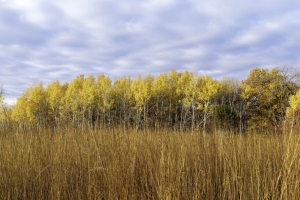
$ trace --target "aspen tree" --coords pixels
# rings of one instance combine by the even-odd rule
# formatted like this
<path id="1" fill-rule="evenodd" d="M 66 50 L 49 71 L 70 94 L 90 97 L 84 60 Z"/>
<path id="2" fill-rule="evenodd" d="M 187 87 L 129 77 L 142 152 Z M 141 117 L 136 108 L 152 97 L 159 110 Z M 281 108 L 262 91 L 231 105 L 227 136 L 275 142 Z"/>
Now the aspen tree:
<path id="1" fill-rule="evenodd" d="M 143 109 L 144 130 L 146 127 L 147 129 L 147 113 L 148 101 L 150 100 L 151 96 L 151 90 L 152 84 L 154 80 L 153 76 L 149 75 L 144 79 L 143 80 L 139 74 L 138 78 L 133 81 L 131 85 L 131 91 L 135 100 L 135 105 L 137 112 L 137 118 L 136 127 L 138 128 L 140 120 L 140 114 Z"/>
<path id="2" fill-rule="evenodd" d="M 88 122 L 88 123 L 91 127 L 92 124 L 93 116 L 95 112 L 96 104 L 96 86 L 94 77 L 91 75 L 89 76 L 83 80 L 82 87 L 81 91 L 80 89 L 78 95 L 80 96 L 82 108 L 82 121 L 83 119 L 82 125 L 82 129 L 85 122 L 86 117 Z"/>
<path id="3" fill-rule="evenodd" d="M 206 76 L 202 76 L 198 77 L 197 84 L 197 99 L 199 103 L 198 107 L 196 108 L 203 111 L 203 125 L 204 131 L 205 131 L 209 115 L 212 113 L 213 109 L 212 101 L 214 96 L 216 95 L 219 89 L 219 84 L 218 82 L 207 75 Z"/>
<path id="4" fill-rule="evenodd" d="M 124 131 L 129 124 L 130 126 L 129 119 L 130 118 L 129 116 L 131 111 L 132 101 L 132 94 L 130 88 L 132 81 L 130 77 L 125 77 L 115 80 L 113 88 L 113 90 L 117 106 L 119 114 L 120 117 L 119 118 L 123 125 L 123 126 Z"/>
<path id="5" fill-rule="evenodd" d="M 173 69 L 171 72 L 167 73 L 167 87 L 165 93 L 166 91 L 169 106 L 168 109 L 168 123 L 170 127 L 173 127 L 174 123 L 176 124 L 178 118 L 177 114 L 178 102 L 178 94 L 177 96 L 176 91 L 178 84 L 178 80 L 181 74 L 177 72 L 177 71 Z"/>
<path id="6" fill-rule="evenodd" d="M 12 118 L 22 125 L 25 125 L 29 121 L 32 125 L 36 125 L 39 129 L 42 125 L 43 126 L 45 127 L 48 119 L 48 110 L 49 106 L 47 101 L 47 97 L 43 87 L 42 83 L 35 85 L 34 84 L 28 87 L 22 96 L 17 99 L 17 102 L 13 109 L 12 114 Z"/>
<path id="7" fill-rule="evenodd" d="M 196 94 L 196 77 L 193 73 L 186 71 L 182 73 L 178 80 L 176 92 L 179 98 L 179 103 L 181 104 L 182 108 L 181 113 L 180 128 L 182 131 L 185 127 L 185 124 L 187 120 L 187 118 L 186 120 L 188 112 L 192 107 L 192 123 L 191 121 L 192 126 L 191 129 L 194 130 L 195 122 L 195 110 L 197 101 Z"/>
<path id="8" fill-rule="evenodd" d="M 97 122 L 99 119 L 98 120 L 99 117 L 101 118 L 103 127 L 104 126 L 106 121 L 105 119 L 107 114 L 108 120 L 108 125 L 110 128 L 111 120 L 111 110 L 113 106 L 114 102 L 113 94 L 112 81 L 109 77 L 107 77 L 103 74 L 99 74 L 97 78 L 96 87 L 96 97 L 97 109 L 98 113 L 97 116 Z M 100 112 L 101 112 L 101 116 L 100 116 Z"/>
<path id="9" fill-rule="evenodd" d="M 288 119 L 291 119 L 291 134 L 293 131 L 295 123 L 297 126 L 300 121 L 300 90 L 298 90 L 298 92 L 296 94 L 289 97 L 289 101 L 290 107 L 287 108 L 286 114 Z"/>
<path id="10" fill-rule="evenodd" d="M 12 111 L 12 117 L 13 121 L 17 123 L 19 126 L 19 128 L 23 128 L 24 129 L 29 121 L 28 117 L 27 116 L 26 109 L 29 99 L 29 89 L 27 88 L 21 96 L 17 98 L 16 104 L 13 106 Z"/>
<path id="11" fill-rule="evenodd" d="M 56 127 L 64 114 L 64 108 L 63 99 L 65 95 L 68 86 L 67 84 L 61 85 L 59 81 L 58 80 L 51 83 L 46 87 L 45 91 L 46 91 L 49 104 L 50 107 L 49 112 L 53 119 L 54 127 Z"/>
<path id="12" fill-rule="evenodd" d="M 155 130 L 157 130 L 161 125 L 163 121 L 165 112 L 165 105 L 167 105 L 167 99 L 168 93 L 167 95 L 168 89 L 167 75 L 166 73 L 163 73 L 158 76 L 158 78 L 157 76 L 153 82 L 152 89 L 151 87 L 151 92 L 155 101 L 155 109 L 154 107 L 155 113 L 154 112 L 155 117 L 154 122 Z"/>
<path id="13" fill-rule="evenodd" d="M 38 127 L 43 126 L 45 127 L 48 121 L 48 115 L 49 105 L 47 101 L 47 96 L 42 83 L 38 83 L 40 84 L 30 86 L 29 91 L 29 100 L 26 109 L 27 114 L 31 123 L 35 123 Z"/>
<path id="14" fill-rule="evenodd" d="M 79 75 L 71 82 L 70 83 L 66 92 L 65 98 L 64 99 L 64 103 L 68 111 L 67 112 L 71 114 L 71 118 L 73 126 L 82 124 L 83 119 L 82 118 L 82 100 L 79 94 L 81 92 L 83 85 L 84 79 L 84 75 Z"/>

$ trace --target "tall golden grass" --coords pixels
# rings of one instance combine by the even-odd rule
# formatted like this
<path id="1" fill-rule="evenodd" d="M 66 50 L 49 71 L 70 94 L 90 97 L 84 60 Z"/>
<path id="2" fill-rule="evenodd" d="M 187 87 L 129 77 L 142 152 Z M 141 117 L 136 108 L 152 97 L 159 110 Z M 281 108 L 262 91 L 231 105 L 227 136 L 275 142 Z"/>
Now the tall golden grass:
<path id="1" fill-rule="evenodd" d="M 119 130 L 91 130 L 81 131 L 71 130 L 49 131 L 26 133 L 1 133 L 0 138 L 0 199 L 160 199 L 275 199 L 300 200 L 300 135 L 262 135 L 254 134 L 242 136 L 227 134 L 221 131 L 210 134 L 183 133 L 168 131 L 153 132 L 149 131 L 125 131 Z"/>

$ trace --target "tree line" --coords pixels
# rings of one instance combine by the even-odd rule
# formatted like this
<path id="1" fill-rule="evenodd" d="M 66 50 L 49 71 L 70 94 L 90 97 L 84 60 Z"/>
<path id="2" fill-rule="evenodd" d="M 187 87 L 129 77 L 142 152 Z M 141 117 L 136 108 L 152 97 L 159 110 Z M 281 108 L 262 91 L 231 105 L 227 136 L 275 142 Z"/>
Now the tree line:
<path id="1" fill-rule="evenodd" d="M 180 72 L 175 70 L 155 76 L 149 75 L 145 77 L 139 76 L 135 79 L 124 77 L 114 80 L 100 73 L 97 77 L 80 75 L 70 82 L 62 83 L 57 80 L 45 86 L 41 83 L 30 85 L 18 99 L 14 107 L 7 107 L 3 102 L 3 94 L 0 95 L 0 115 L 2 129 L 15 128 L 27 130 L 28 129 L 71 127 L 80 128 L 93 127 L 106 128 L 121 127 L 125 129 L 133 128 L 138 129 L 171 129 L 181 131 L 209 131 L 219 129 L 232 131 L 237 133 L 252 132 L 281 132 L 296 129 L 300 120 L 300 87 L 299 83 L 300 73 L 289 68 L 280 68 L 266 69 L 254 68 L 249 74 L 246 80 L 240 81 L 224 77 L 222 80 L 217 80 L 207 75 L 197 75 L 188 71 Z"/>

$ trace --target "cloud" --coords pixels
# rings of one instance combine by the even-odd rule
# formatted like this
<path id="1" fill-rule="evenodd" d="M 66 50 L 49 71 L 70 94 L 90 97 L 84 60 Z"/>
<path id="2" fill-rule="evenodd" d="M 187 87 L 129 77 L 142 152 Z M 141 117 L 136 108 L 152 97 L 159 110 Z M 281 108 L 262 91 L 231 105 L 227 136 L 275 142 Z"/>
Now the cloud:
<path id="1" fill-rule="evenodd" d="M 184 1 L 176 0 L 130 0 L 126 1 L 106 0 L 99 1 L 67 0 L 61 1 L 39 0 L 9 0 L 0 2 L 0 61 L 1 65 L 0 82 L 3 82 L 7 98 L 13 99 L 22 94 L 25 88 L 33 82 L 42 82 L 46 84 L 57 79 L 63 82 L 70 81 L 79 74 L 94 75 L 104 73 L 113 78 L 151 74 L 155 75 L 174 69 L 180 71 L 187 70 L 200 74 L 208 74 L 216 78 L 224 76 L 245 78 L 253 67 L 274 67 L 284 65 L 291 65 L 296 66 L 300 63 L 298 54 L 300 47 L 298 43 L 300 35 L 297 31 L 300 27 L 300 2 L 292 0 L 285 1 L 273 0 L 263 0 L 259 3 L 254 3 L 246 0 L 236 1 L 232 0 L 196 1 L 188 0 Z"/>

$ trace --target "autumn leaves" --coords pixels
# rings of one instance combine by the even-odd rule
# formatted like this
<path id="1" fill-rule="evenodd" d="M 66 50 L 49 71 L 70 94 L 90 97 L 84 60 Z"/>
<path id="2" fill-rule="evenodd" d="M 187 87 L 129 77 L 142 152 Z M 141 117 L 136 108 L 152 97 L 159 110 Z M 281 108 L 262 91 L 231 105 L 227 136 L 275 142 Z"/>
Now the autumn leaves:
<path id="1" fill-rule="evenodd" d="M 80 75 L 70 82 L 62 84 L 57 80 L 44 87 L 42 83 L 29 86 L 17 100 L 16 104 L 12 109 L 2 108 L 1 113 L 5 110 L 5 118 L 2 114 L 2 121 L 24 128 L 33 127 L 47 127 L 70 126 L 82 128 L 96 126 L 110 128 L 117 126 L 124 128 L 149 129 L 171 128 L 177 130 L 198 130 L 229 129 L 241 133 L 247 131 L 266 131 L 277 132 L 282 131 L 282 123 L 286 120 L 297 121 L 300 115 L 296 115 L 300 106 L 300 93 L 295 77 L 277 68 L 271 70 L 255 68 L 250 73 L 246 80 L 240 82 L 236 80 L 230 80 L 225 77 L 218 81 L 208 76 L 196 75 L 188 71 L 180 72 L 173 70 L 167 73 L 162 73 L 156 77 L 149 75 L 144 78 L 139 76 L 135 79 L 128 77 L 112 80 L 103 74 L 98 75 L 97 77 Z"/>

